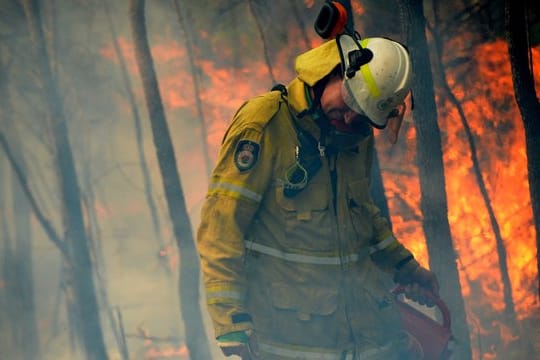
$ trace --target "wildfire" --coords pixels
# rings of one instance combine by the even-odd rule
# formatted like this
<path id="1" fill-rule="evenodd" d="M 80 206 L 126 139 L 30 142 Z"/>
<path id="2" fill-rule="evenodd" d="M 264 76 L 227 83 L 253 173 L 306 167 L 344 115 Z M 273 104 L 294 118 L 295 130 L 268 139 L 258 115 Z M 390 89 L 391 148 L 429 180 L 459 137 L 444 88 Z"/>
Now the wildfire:
<path id="1" fill-rule="evenodd" d="M 447 75 L 450 86 L 460 101 L 475 138 L 481 171 L 506 249 L 512 296 L 519 320 L 532 316 L 539 306 L 536 297 L 536 245 L 528 185 L 523 125 L 514 98 L 506 42 L 498 41 L 479 46 L 465 79 L 459 69 L 454 69 Z M 440 130 L 442 135 L 449 223 L 458 261 L 461 283 L 469 321 L 479 337 L 497 333 L 503 344 L 512 340 L 514 335 L 502 322 L 489 320 L 504 309 L 499 261 L 492 226 L 473 171 L 470 150 L 459 115 L 444 93 L 437 91 Z M 392 147 L 381 133 L 377 132 L 377 145 L 384 183 L 390 207 L 392 225 L 396 235 L 424 265 L 428 265 L 428 255 L 421 223 L 422 215 L 419 209 L 420 189 L 415 158 L 415 131 L 411 118 L 403 123 L 398 143 Z M 201 88 L 200 99 L 203 104 L 208 137 L 202 146 L 210 146 L 210 154 L 216 155 L 225 130 L 236 109 L 248 98 L 268 90 L 271 85 L 266 64 L 261 60 L 255 60 L 241 69 L 222 65 L 219 59 L 199 58 Z M 167 112 L 178 116 L 169 117 L 169 121 L 175 122 L 182 118 L 192 124 L 196 123 L 195 96 L 190 86 L 192 79 L 185 52 L 178 43 L 156 44 L 153 49 L 154 60 L 161 71 L 160 84 Z M 285 81 L 291 79 L 291 57 L 303 48 L 299 43 L 276 54 L 274 73 Z M 189 188 L 187 201 L 191 204 L 199 203 L 204 196 L 206 189 L 199 176 L 184 185 Z M 184 156 L 191 161 L 182 163 L 182 171 L 202 168 L 203 159 L 199 147 L 191 147 Z M 122 48 L 128 61 L 130 71 L 136 74 L 130 43 L 122 39 Z M 533 63 L 540 63 L 540 49 L 533 49 Z M 495 352 L 493 346 L 481 355 L 487 359 Z M 114 58 L 110 49 L 104 49 L 103 55 L 108 58 Z M 540 79 L 540 67 L 536 66 L 536 78 Z M 176 141 L 184 141 L 176 136 Z"/>
<path id="2" fill-rule="evenodd" d="M 527 175 L 527 165 L 523 125 L 514 99 L 512 81 L 506 44 L 503 40 L 476 47 L 473 65 L 468 64 L 467 78 L 462 77 L 463 69 L 456 69 L 448 75 L 450 85 L 461 104 L 475 140 L 482 176 L 487 188 L 489 199 L 495 213 L 507 254 L 506 260 L 510 277 L 512 298 L 519 320 L 536 316 L 539 304 L 536 298 L 536 246 Z M 490 322 L 481 319 L 497 318 L 505 309 L 498 255 L 492 226 L 473 171 L 470 149 L 459 115 L 443 94 L 438 92 L 440 124 L 443 146 L 448 213 L 454 245 L 457 252 L 461 283 L 469 319 L 475 336 L 499 339 L 487 345 L 482 355 L 476 348 L 475 357 L 496 358 L 498 342 L 505 346 L 517 336 L 500 320 Z M 395 231 L 399 239 L 411 249 L 425 266 L 428 260 L 419 210 L 420 191 L 414 161 L 415 130 L 411 123 L 405 122 L 401 136 L 406 138 L 393 147 L 384 144 L 385 139 L 379 136 L 380 159 Z M 533 50 L 533 63 L 540 63 L 540 48 Z M 536 86 L 540 89 L 540 72 L 536 66 Z"/>
<path id="3" fill-rule="evenodd" d="M 482 175 L 486 184 L 491 203 L 495 211 L 505 245 L 514 301 L 520 318 L 526 316 L 538 306 L 534 294 L 536 271 L 535 237 L 527 176 L 527 160 L 524 145 L 524 128 L 514 99 L 511 74 L 505 41 L 480 45 L 476 50 L 477 67 L 478 71 L 474 87 L 462 88 L 463 84 L 456 83 L 453 87 L 458 89 L 464 110 L 476 138 Z M 467 154 L 463 157 L 445 158 L 449 214 L 455 245 L 462 263 L 462 286 L 466 295 L 470 294 L 471 289 L 465 278 L 479 282 L 485 294 L 489 294 L 493 307 L 497 310 L 502 310 L 500 277 L 494 237 L 487 213 L 479 195 L 476 181 L 467 170 L 472 168 Z M 445 148 L 461 148 L 466 153 L 470 151 L 462 135 L 463 130 L 456 115 L 449 109 L 451 105 L 445 104 L 448 115 L 442 120 L 447 137 Z M 540 51 L 534 49 L 535 62 L 540 61 Z M 463 99 L 466 93 L 468 99 Z"/>

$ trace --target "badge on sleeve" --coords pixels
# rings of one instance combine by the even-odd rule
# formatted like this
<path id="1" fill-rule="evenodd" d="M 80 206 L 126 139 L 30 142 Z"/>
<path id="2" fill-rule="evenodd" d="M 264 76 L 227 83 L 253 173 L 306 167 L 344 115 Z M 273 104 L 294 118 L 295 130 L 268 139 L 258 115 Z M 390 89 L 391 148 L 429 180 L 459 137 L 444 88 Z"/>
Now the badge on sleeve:
<path id="1" fill-rule="evenodd" d="M 259 150 L 260 148 L 259 144 L 249 140 L 242 140 L 237 143 L 234 158 L 234 162 L 237 167 L 241 172 L 249 170 L 254 166 L 258 159 Z"/>

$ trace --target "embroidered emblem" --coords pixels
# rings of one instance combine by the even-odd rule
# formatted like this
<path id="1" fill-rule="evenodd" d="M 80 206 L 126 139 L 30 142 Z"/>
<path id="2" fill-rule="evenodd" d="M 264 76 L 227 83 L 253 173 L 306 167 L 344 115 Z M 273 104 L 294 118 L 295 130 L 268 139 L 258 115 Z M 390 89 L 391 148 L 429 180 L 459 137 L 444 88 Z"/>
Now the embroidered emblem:
<path id="1" fill-rule="evenodd" d="M 254 166 L 258 159 L 259 149 L 259 144 L 248 140 L 242 140 L 237 143 L 234 158 L 234 162 L 237 167 L 241 172 L 249 170 Z"/>

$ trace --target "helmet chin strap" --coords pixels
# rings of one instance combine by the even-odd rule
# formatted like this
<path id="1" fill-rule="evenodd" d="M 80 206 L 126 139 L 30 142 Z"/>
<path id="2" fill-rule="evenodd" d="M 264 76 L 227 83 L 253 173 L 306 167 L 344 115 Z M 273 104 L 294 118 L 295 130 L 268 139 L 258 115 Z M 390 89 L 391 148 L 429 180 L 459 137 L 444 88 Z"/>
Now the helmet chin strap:
<path id="1" fill-rule="evenodd" d="M 325 156 L 327 138 L 330 130 L 330 122 L 324 113 L 321 108 L 320 101 L 322 94 L 322 92 L 328 81 L 328 79 L 321 81 L 314 90 L 314 99 L 311 98 L 310 89 L 308 85 L 304 85 L 306 99 L 308 104 L 308 108 L 297 115 L 298 120 L 307 115 L 310 115 L 320 129 L 320 134 L 318 142 L 318 148 L 321 158 Z"/>
<path id="2" fill-rule="evenodd" d="M 388 121 L 386 121 L 386 123 L 382 125 L 377 124 L 368 118 L 368 120 L 371 126 L 380 130 L 382 130 L 386 128 L 388 124 Z"/>

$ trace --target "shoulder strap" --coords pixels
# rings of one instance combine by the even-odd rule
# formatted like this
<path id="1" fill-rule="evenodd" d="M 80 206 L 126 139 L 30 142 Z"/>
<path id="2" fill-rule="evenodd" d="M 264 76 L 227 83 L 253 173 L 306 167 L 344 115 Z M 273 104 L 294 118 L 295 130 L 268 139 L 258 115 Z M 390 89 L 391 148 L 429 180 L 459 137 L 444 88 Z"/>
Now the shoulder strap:
<path id="1" fill-rule="evenodd" d="M 291 116 L 293 126 L 296 132 L 298 141 L 297 156 L 297 162 L 300 166 L 292 171 L 290 174 L 290 179 L 293 184 L 302 183 L 306 185 L 300 187 L 296 186 L 284 186 L 284 195 L 287 197 L 293 197 L 295 196 L 306 187 L 309 182 L 316 174 L 322 166 L 320 155 L 319 144 L 315 137 L 308 132 L 304 130 L 299 126 L 297 116 L 289 109 Z M 289 108 L 287 95 L 288 95 L 286 87 L 282 84 L 277 84 L 272 87 L 271 91 L 280 91 L 282 98 Z"/>

